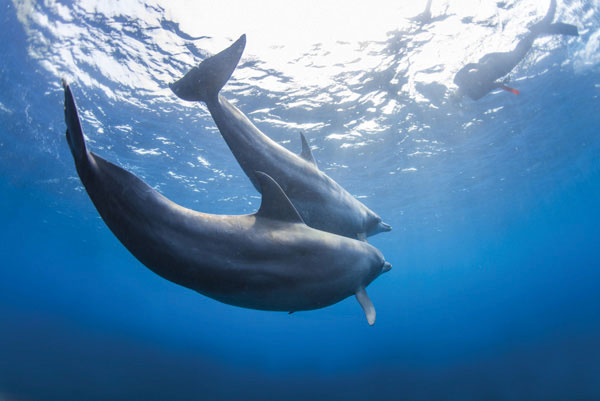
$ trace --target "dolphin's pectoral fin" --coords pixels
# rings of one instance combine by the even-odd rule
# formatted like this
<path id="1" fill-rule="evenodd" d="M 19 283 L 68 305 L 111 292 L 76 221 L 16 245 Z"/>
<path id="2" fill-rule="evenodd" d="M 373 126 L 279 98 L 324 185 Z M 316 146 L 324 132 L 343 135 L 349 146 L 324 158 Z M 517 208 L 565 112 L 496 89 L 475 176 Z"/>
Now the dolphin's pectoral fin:
<path id="1" fill-rule="evenodd" d="M 376 312 L 373 304 L 366 292 L 365 288 L 361 287 L 355 294 L 357 300 L 361 306 L 364 312 L 368 322 L 370 326 L 374 325 L 376 317 Z"/>
<path id="2" fill-rule="evenodd" d="M 366 233 L 362 232 L 364 233 L 357 233 L 357 239 L 364 242 L 367 242 L 367 237 Z"/>
<path id="3" fill-rule="evenodd" d="M 259 182 L 262 196 L 262 200 L 260 208 L 256 213 L 257 216 L 278 220 L 286 221 L 292 223 L 305 223 L 287 196 L 275 180 L 263 172 L 257 171 L 256 170 L 255 175 Z"/>
<path id="4" fill-rule="evenodd" d="M 300 135 L 302 143 L 302 150 L 300 154 L 300 158 L 301 157 L 308 162 L 311 163 L 316 166 L 316 162 L 313 155 L 310 147 L 303 133 L 301 131 Z"/>

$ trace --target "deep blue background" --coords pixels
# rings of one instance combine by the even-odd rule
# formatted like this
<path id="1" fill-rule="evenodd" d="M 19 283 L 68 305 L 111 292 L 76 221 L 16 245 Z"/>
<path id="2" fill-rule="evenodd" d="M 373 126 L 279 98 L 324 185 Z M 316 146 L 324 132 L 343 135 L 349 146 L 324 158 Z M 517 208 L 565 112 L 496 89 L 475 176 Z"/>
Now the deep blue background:
<path id="1" fill-rule="evenodd" d="M 349 178 L 334 170 L 331 174 L 358 194 L 367 183 L 376 189 L 377 199 L 366 200 L 395 230 L 372 239 L 395 267 L 368 288 L 379 315 L 375 327 L 368 327 L 353 298 L 327 309 L 291 315 L 247 310 L 223 305 L 160 279 L 135 260 L 109 232 L 74 179 L 74 170 L 63 135 L 62 100 L 56 77 L 50 77 L 27 53 L 27 38 L 10 4 L 2 3 L 0 100 L 7 110 L 0 110 L 0 399 L 33 400 L 342 399 L 398 399 L 427 400 L 600 399 L 600 239 L 599 76 L 593 70 L 579 75 L 556 67 L 561 53 L 538 67 L 555 66 L 550 73 L 520 82 L 521 98 L 502 93 L 489 96 L 478 103 L 467 102 L 459 112 L 430 114 L 415 104 L 408 105 L 416 116 L 432 125 L 425 135 L 442 142 L 447 152 L 422 162 L 417 173 L 395 180 L 382 169 L 405 161 L 410 150 L 393 148 L 396 132 L 384 133 L 386 139 L 369 161 L 369 181 Z M 246 212 L 249 187 L 240 173 L 239 204 L 202 204 L 203 199 L 224 197 L 236 184 L 225 186 L 221 193 L 196 196 L 167 183 L 167 195 L 198 209 L 224 213 Z M 75 86 L 75 93 L 82 108 L 104 101 Z M 147 181 L 156 185 L 167 166 L 146 166 Z M 104 107 L 115 112 L 114 122 L 136 111 L 107 102 Z M 314 153 L 321 163 L 333 156 L 325 150 Z M 505 108 L 491 118 L 483 111 L 501 105 Z M 463 131 L 463 123 L 477 117 L 481 123 Z M 127 155 L 124 162 L 136 165 L 136 155 Z M 351 170 L 353 154 L 342 154 Z M 148 125 L 172 124 L 151 120 Z M 102 155 L 115 159 L 107 148 Z"/>

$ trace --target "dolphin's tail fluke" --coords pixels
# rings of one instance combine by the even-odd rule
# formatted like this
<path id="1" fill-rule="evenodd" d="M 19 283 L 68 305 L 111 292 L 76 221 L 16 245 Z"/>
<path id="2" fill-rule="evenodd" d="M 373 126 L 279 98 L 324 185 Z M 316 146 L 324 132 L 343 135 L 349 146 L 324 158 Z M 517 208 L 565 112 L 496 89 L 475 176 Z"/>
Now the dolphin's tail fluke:
<path id="1" fill-rule="evenodd" d="M 67 126 L 66 134 L 66 138 L 76 163 L 80 163 L 88 158 L 88 152 L 86 148 L 85 141 L 78 114 L 76 105 L 70 87 L 63 78 L 62 82 L 65 97 L 64 106 L 65 122 Z"/>
<path id="2" fill-rule="evenodd" d="M 193 68 L 181 79 L 170 85 L 171 90 L 179 97 L 184 100 L 193 101 L 202 101 L 204 102 L 216 100 L 219 92 L 229 79 L 238 64 L 246 44 L 246 36 L 244 34 L 228 48 L 215 55 L 208 58 L 201 62 L 198 66 Z"/>

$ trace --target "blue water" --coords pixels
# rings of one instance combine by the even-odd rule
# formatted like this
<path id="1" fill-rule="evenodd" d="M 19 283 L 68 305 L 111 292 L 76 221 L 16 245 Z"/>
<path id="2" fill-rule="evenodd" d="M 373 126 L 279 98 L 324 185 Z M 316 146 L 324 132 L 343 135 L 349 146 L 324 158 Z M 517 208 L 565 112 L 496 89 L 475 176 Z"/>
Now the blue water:
<path id="1" fill-rule="evenodd" d="M 0 220 L 0 400 L 332 400 L 398 399 L 415 400 L 600 400 L 600 127 L 600 3 L 579 1 L 559 3 L 557 19 L 579 26 L 580 38 L 543 38 L 510 77 L 522 94 L 493 93 L 477 102 L 451 100 L 452 74 L 496 45 L 509 49 L 520 33 L 509 30 L 535 21 L 547 6 L 521 0 L 495 4 L 475 1 L 469 12 L 433 3 L 432 12 L 452 15 L 420 30 L 399 19 L 397 29 L 383 31 L 384 38 L 345 43 L 331 27 L 332 40 L 291 49 L 280 39 L 248 33 L 248 50 L 224 93 L 268 135 L 293 151 L 300 151 L 299 130 L 308 135 L 318 166 L 390 223 L 395 229 L 369 239 L 393 265 L 393 270 L 377 279 L 368 289 L 377 310 L 377 323 L 370 328 L 354 298 L 317 311 L 288 314 L 248 310 L 221 304 L 156 276 L 129 254 L 102 222 L 79 181 L 64 136 L 61 76 L 72 82 L 91 150 L 130 170 L 179 204 L 209 213 L 240 214 L 255 211 L 261 200 L 220 136 L 205 108 L 177 100 L 166 87 L 195 63 L 234 40 L 246 27 L 224 22 L 223 32 L 188 28 L 164 3 L 142 6 L 137 1 L 101 6 L 102 2 L 0 1 Z M 349 48 L 351 58 L 372 63 L 369 68 L 330 60 Z M 437 41 L 460 48 L 450 59 Z M 380 14 L 401 12 L 387 4 Z M 424 58 L 427 51 L 439 52 L 440 58 Z M 468 32 L 473 43 L 465 43 L 462 32 Z"/>

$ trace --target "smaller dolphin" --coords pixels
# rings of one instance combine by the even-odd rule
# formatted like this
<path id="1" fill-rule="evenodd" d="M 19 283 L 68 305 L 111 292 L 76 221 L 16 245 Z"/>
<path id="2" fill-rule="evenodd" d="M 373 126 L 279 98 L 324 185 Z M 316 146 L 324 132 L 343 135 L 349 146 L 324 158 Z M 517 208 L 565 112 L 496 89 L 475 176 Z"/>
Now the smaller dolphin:
<path id="1" fill-rule="evenodd" d="M 383 222 L 380 217 L 346 191 L 336 182 L 318 168 L 306 138 L 301 133 L 302 151 L 299 156 L 289 151 L 262 133 L 241 111 L 219 94 L 238 64 L 245 47 L 246 38 L 243 34 L 239 39 L 228 48 L 213 56 L 202 61 L 198 67 L 194 67 L 181 79 L 170 85 L 173 92 L 182 99 L 189 101 L 201 101 L 205 103 L 228 146 L 255 188 L 260 192 L 261 188 L 256 171 L 262 171 L 272 177 L 282 188 L 308 226 L 318 229 L 353 238 L 365 240 L 367 236 L 391 230 L 391 226 Z"/>
<path id="2" fill-rule="evenodd" d="M 474 100 L 478 100 L 495 89 L 502 89 L 518 95 L 518 90 L 508 87 L 505 80 L 499 79 L 505 77 L 525 56 L 531 48 L 535 39 L 543 35 L 553 35 L 558 34 L 570 36 L 578 36 L 577 26 L 563 23 L 552 23 L 556 8 L 556 0 L 552 0 L 546 15 L 542 20 L 531 27 L 529 32 L 517 45 L 514 50 L 507 52 L 499 52 L 486 54 L 476 63 L 469 63 L 455 74 L 454 82 L 458 87 L 457 94 L 459 98 L 464 94 Z"/>
<path id="3" fill-rule="evenodd" d="M 64 112 L 67 127 L 66 136 L 78 174 L 88 194 L 105 223 L 125 247 L 141 262 L 161 277 L 224 303 L 254 309 L 292 312 L 322 308 L 338 302 L 354 294 L 362 307 L 370 325 L 375 323 L 375 310 L 364 289 L 382 273 L 390 270 L 391 266 L 377 249 L 367 243 L 314 229 L 307 226 L 278 184 L 266 174 L 257 172 L 255 176 L 261 189 L 263 203 L 255 214 L 234 216 L 204 214 L 177 205 L 156 191 L 134 175 L 87 150 L 74 98 L 68 85 L 63 81 L 65 96 Z"/>

